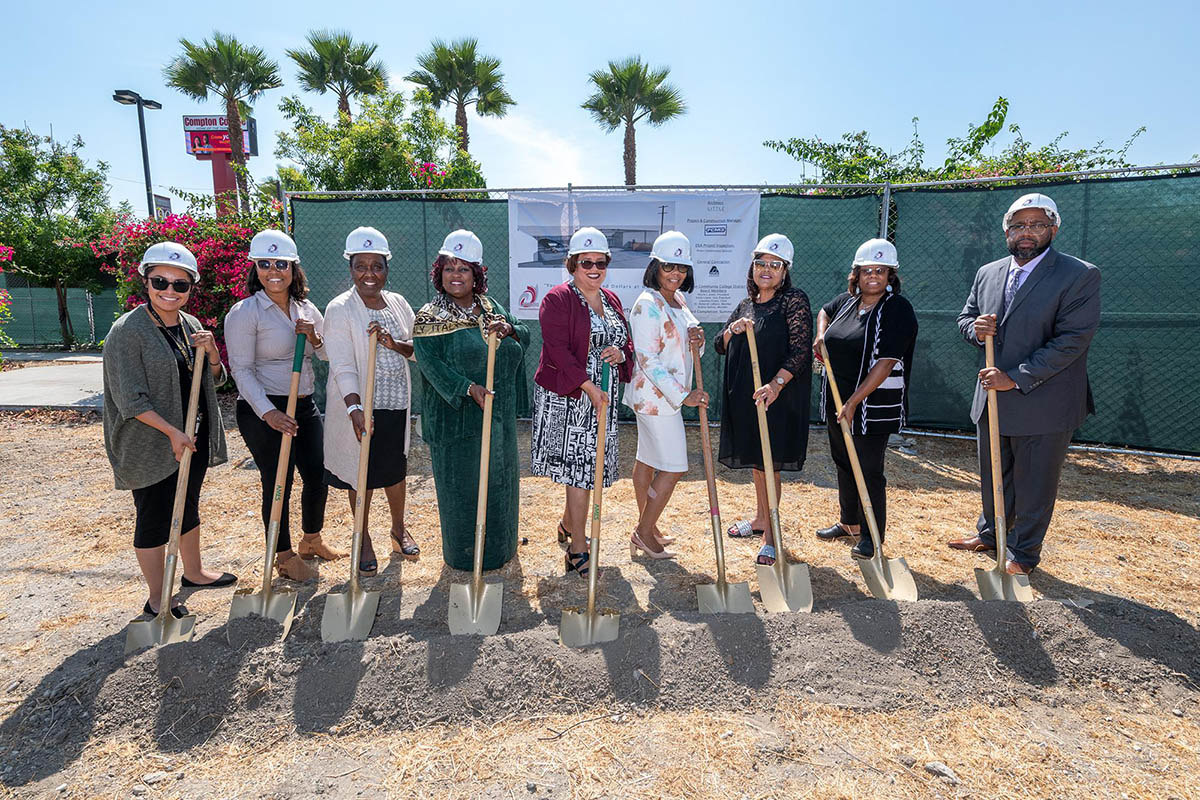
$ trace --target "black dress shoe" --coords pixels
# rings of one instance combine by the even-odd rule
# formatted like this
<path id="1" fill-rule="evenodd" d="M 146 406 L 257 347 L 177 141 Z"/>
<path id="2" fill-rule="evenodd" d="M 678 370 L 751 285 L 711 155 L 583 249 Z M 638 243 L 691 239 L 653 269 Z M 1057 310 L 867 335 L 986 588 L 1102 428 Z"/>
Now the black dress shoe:
<path id="1" fill-rule="evenodd" d="M 871 538 L 868 534 L 867 536 L 860 536 L 859 540 L 851 550 L 852 557 L 860 559 L 868 559 L 873 558 L 875 551 Z"/>
<path id="2" fill-rule="evenodd" d="M 837 523 L 827 528 L 816 530 L 816 536 L 822 540 L 831 541 L 843 537 L 849 537 L 854 535 L 846 530 L 840 523 Z"/>
<path id="3" fill-rule="evenodd" d="M 234 575 L 226 572 L 216 579 L 209 583 L 197 583 L 183 577 L 181 583 L 183 587 L 188 588 L 204 589 L 211 588 L 219 588 L 232 585 L 237 582 L 238 578 Z"/>
<path id="4" fill-rule="evenodd" d="M 174 617 L 178 619 L 187 615 L 188 611 L 184 605 L 181 605 L 172 607 L 171 612 Z M 143 613 L 155 617 L 158 615 L 153 610 L 148 601 L 144 604 Z"/>

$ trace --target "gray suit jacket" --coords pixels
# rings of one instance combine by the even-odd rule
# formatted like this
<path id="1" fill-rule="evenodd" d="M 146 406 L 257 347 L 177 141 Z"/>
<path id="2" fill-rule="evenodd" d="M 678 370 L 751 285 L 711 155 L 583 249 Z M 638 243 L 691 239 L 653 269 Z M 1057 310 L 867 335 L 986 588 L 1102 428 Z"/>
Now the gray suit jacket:
<path id="1" fill-rule="evenodd" d="M 995 352 L 996 366 L 1017 383 L 1016 389 L 997 393 L 1000 430 L 1006 436 L 1036 435 L 1075 430 L 1094 409 L 1087 373 L 1087 352 L 1100 320 L 1100 271 L 1096 266 L 1051 248 L 1016 294 L 1010 306 L 1001 313 L 1010 257 L 988 263 L 978 270 L 968 299 L 958 319 L 958 327 L 965 340 L 983 351 L 983 345 L 974 337 L 973 322 L 979 314 L 995 313 L 998 319 Z M 986 392 L 976 380 L 971 416 L 977 424 L 986 408 Z"/>

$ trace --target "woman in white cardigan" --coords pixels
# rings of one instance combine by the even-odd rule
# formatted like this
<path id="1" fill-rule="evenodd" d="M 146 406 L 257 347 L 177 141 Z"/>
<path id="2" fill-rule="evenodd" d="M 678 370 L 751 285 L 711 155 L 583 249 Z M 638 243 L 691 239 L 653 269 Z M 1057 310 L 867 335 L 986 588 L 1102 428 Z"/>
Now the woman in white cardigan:
<path id="1" fill-rule="evenodd" d="M 636 357 L 632 380 L 624 395 L 624 403 L 635 411 L 638 431 L 638 448 L 632 478 L 639 510 L 639 521 L 630 538 L 631 556 L 640 550 L 656 560 L 676 556 L 663 546 L 675 540 L 662 536 L 656 525 L 680 478 L 688 471 L 686 438 L 681 410 L 684 405 L 695 407 L 708 402 L 708 393 L 692 389 L 692 343 L 703 349 L 704 334 L 682 295 L 694 289 L 689 240 L 681 233 L 673 231 L 662 234 L 654 243 L 649 264 L 642 279 L 645 289 L 634 303 L 629 318 Z"/>
<path id="2" fill-rule="evenodd" d="M 403 295 L 385 290 L 390 253 L 386 239 L 378 230 L 362 226 L 348 236 L 344 255 L 349 261 L 353 288 L 331 300 L 324 314 L 325 349 L 331 366 L 326 391 L 326 411 L 324 444 L 326 481 L 330 486 L 349 490 L 350 507 L 355 508 L 360 440 L 366 428 L 360 386 L 365 383 L 370 332 L 378 330 L 374 408 L 366 490 L 363 540 L 359 566 L 360 575 L 376 575 L 378 564 L 367 523 L 373 489 L 383 488 L 390 508 L 392 551 L 413 559 L 420 551 L 404 525 L 411 383 L 408 360 L 413 359 L 412 331 L 415 315 Z"/>

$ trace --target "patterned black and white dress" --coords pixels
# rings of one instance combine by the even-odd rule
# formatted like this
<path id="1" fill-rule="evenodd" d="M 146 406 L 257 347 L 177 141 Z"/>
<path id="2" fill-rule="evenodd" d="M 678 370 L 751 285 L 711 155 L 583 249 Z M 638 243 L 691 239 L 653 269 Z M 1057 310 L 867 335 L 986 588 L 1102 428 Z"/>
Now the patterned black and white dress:
<path id="1" fill-rule="evenodd" d="M 593 489 L 596 465 L 597 425 L 595 409 L 586 393 L 575 399 L 549 391 L 535 384 L 533 403 L 531 447 L 531 470 L 533 474 L 549 477 L 557 483 L 584 489 Z M 598 315 L 572 283 L 577 300 L 588 308 L 591 324 L 591 332 L 586 367 L 589 378 L 598 386 L 602 386 L 602 361 L 600 354 L 607 347 L 623 348 L 628 340 L 628 333 L 622 317 L 602 296 L 603 315 Z M 618 473 L 617 392 L 618 381 L 615 367 L 610 369 L 610 376 L 603 484 L 610 487 Z"/>

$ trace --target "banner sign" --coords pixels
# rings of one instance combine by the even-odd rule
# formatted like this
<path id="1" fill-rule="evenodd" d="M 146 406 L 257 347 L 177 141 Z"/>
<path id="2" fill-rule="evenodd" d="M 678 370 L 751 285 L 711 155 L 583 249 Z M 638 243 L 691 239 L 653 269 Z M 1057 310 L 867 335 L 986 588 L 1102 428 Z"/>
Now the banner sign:
<path id="1" fill-rule="evenodd" d="M 537 319 L 541 298 L 552 288 L 570 278 L 564 266 L 571 234 L 583 225 L 599 228 L 607 237 L 612 257 L 604 287 L 616 293 L 627 311 L 644 289 L 642 279 L 654 240 L 663 232 L 674 230 L 684 233 L 691 243 L 695 290 L 686 298 L 689 306 L 701 322 L 723 322 L 746 293 L 746 278 L 753 247 L 757 243 L 760 200 L 759 192 L 683 192 L 656 191 L 586 192 L 509 192 L 510 311 L 520 319 Z"/>
<path id="2" fill-rule="evenodd" d="M 190 155 L 205 155 L 217 153 L 231 154 L 232 150 L 226 116 L 215 116 L 183 115 L 186 152 Z M 243 120 L 243 151 L 248 156 L 258 156 L 256 120 L 251 117 Z"/>

